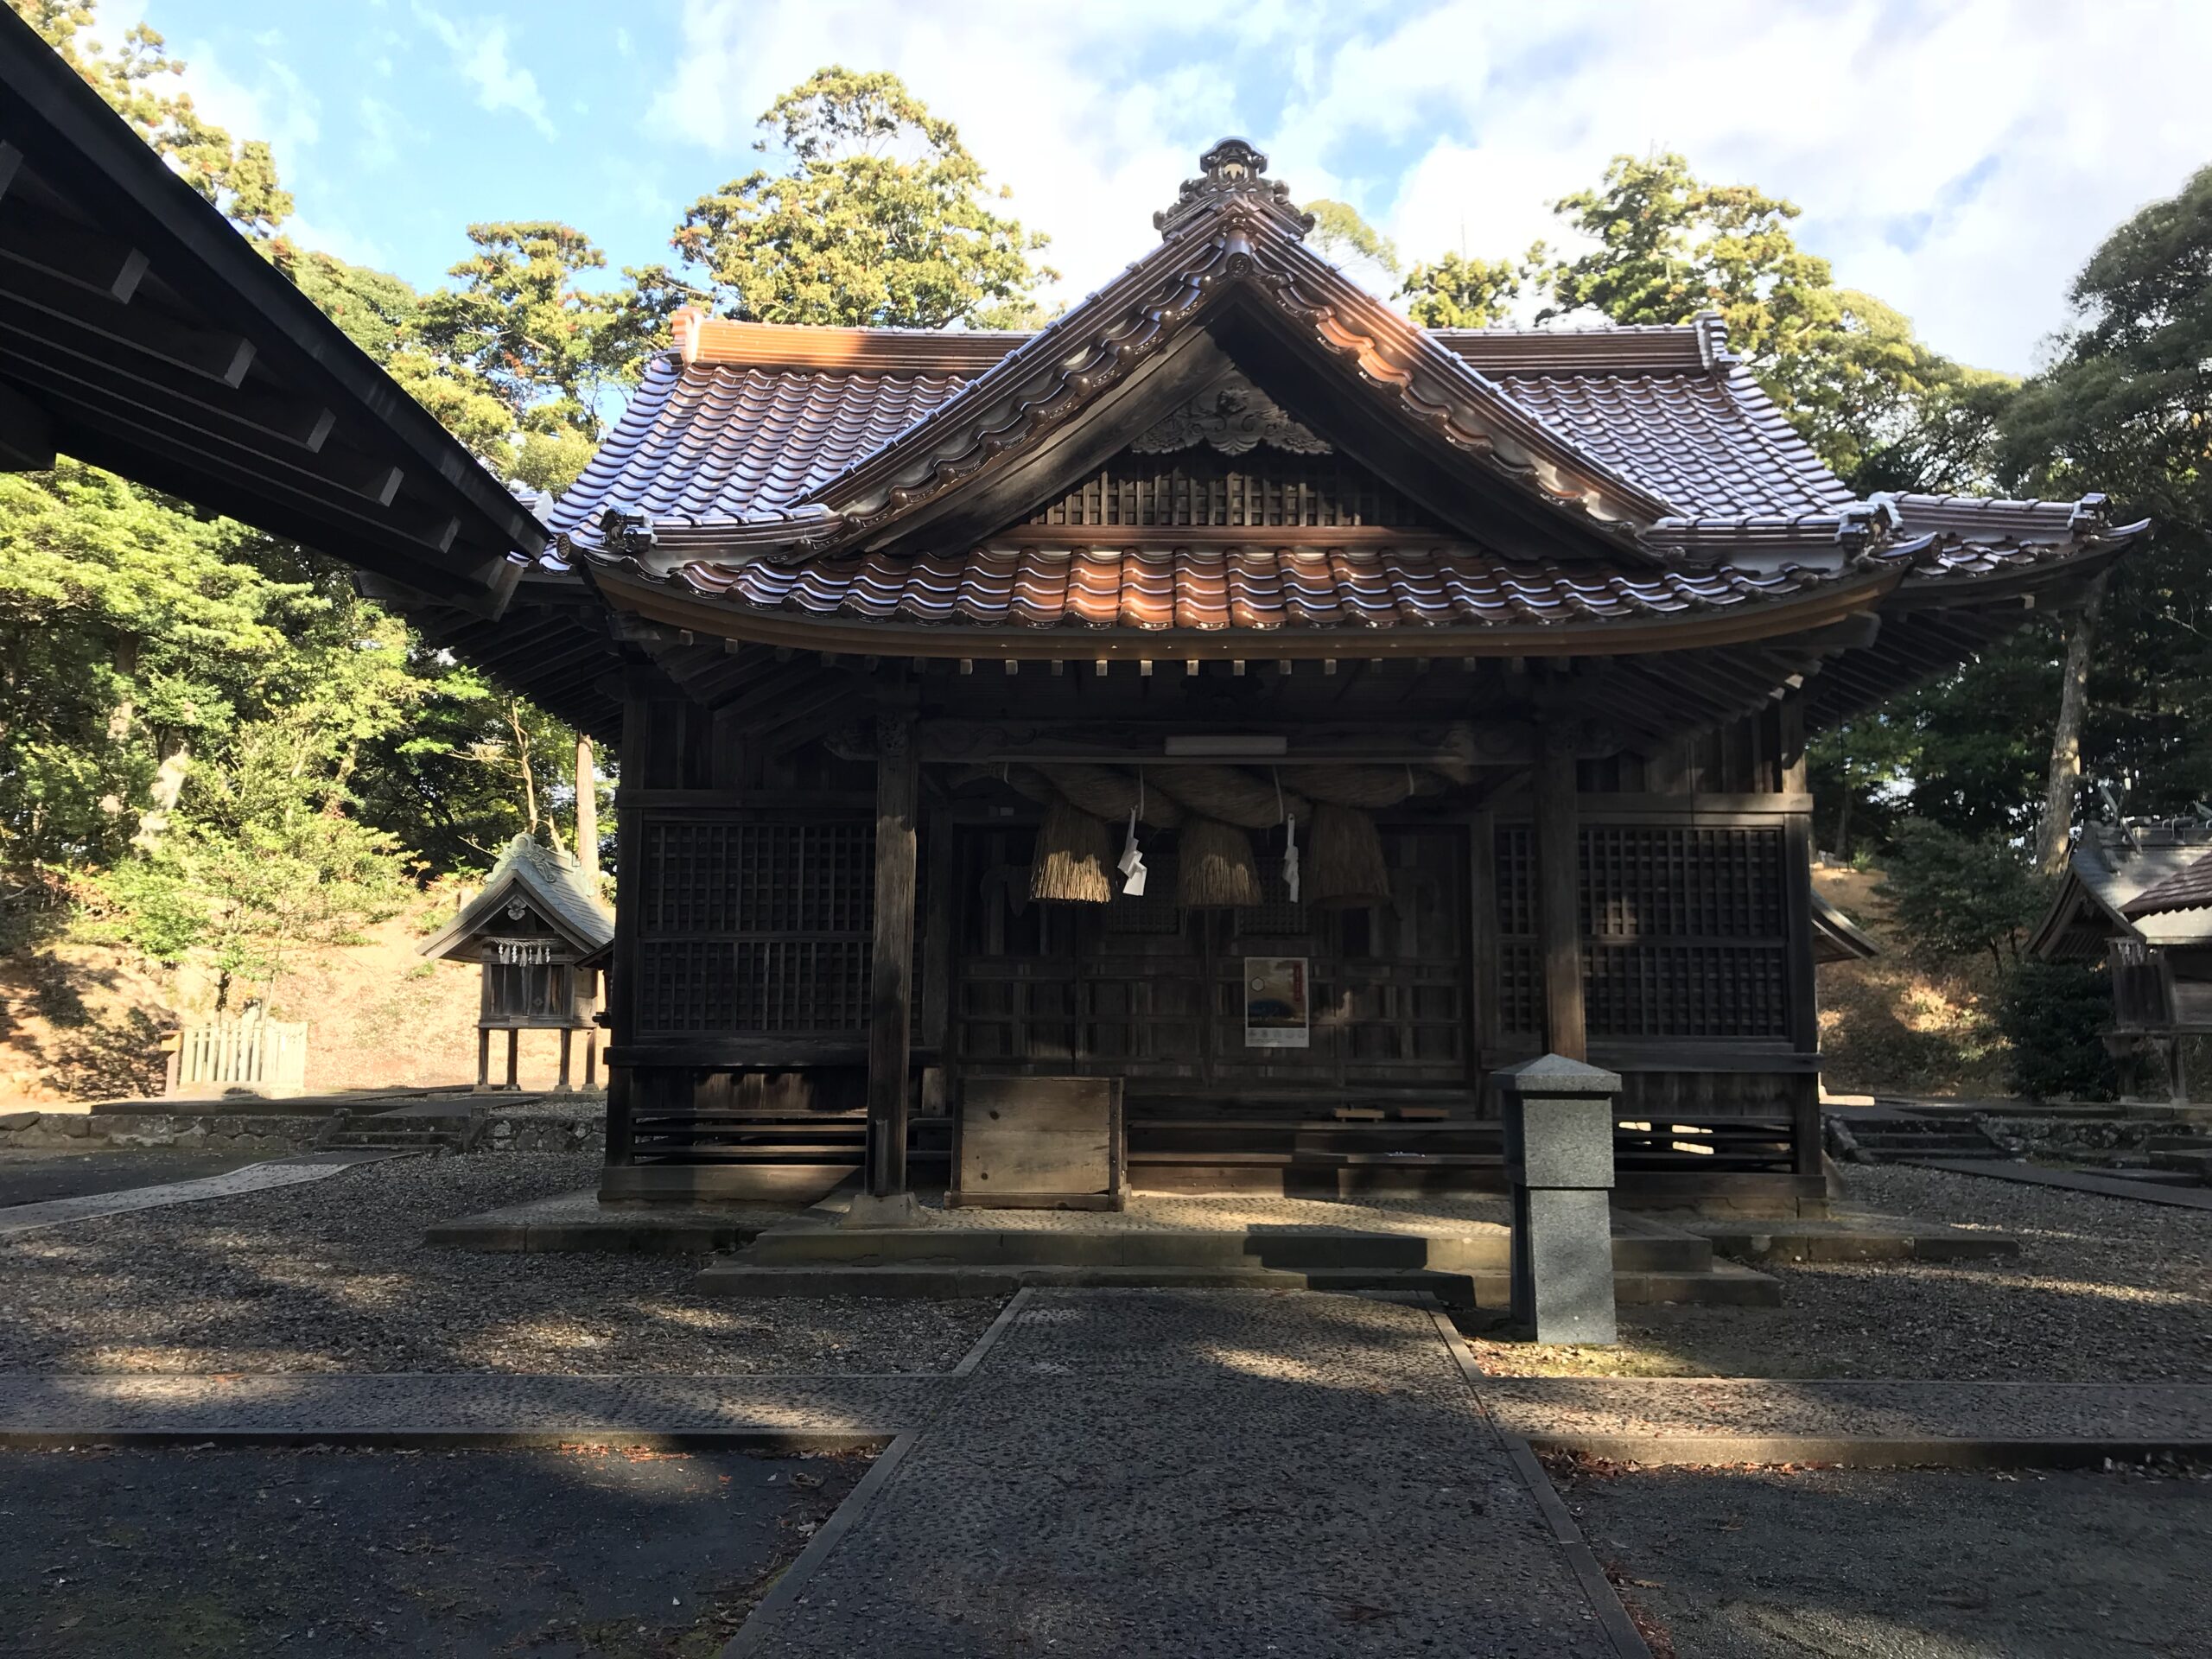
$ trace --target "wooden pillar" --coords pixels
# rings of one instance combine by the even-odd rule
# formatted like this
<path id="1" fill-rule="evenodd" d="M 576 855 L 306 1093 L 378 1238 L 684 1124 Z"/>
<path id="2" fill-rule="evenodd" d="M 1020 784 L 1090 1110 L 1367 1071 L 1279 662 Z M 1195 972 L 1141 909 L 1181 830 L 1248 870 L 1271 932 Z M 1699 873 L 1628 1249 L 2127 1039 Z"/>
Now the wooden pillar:
<path id="1" fill-rule="evenodd" d="M 874 899 L 868 1093 L 868 1192 L 885 1198 L 907 1191 L 906 1149 L 917 847 L 916 823 L 918 781 L 912 720 L 885 715 L 877 720 L 877 788 L 874 842 Z"/>
<path id="2" fill-rule="evenodd" d="M 1789 952 L 1787 1025 L 1793 1049 L 1802 1054 L 1815 1054 L 1819 1048 L 1818 999 L 1812 905 L 1813 832 L 1809 810 L 1791 811 L 1783 821 L 1783 849 L 1785 916 Z M 1778 781 L 1785 795 L 1806 796 L 1809 789 L 1802 703 L 1794 694 L 1777 709 Z M 1819 1096 L 1819 1076 L 1817 1071 L 1799 1087 L 1792 1110 L 1796 1173 L 1815 1178 L 1822 1173 L 1823 1138 Z"/>
<path id="3" fill-rule="evenodd" d="M 507 1030 L 505 1077 L 505 1087 L 510 1090 L 518 1089 L 518 1028 L 511 1027 Z"/>
<path id="4" fill-rule="evenodd" d="M 489 1027 L 479 1026 L 477 1088 L 482 1090 L 488 1088 L 491 1033 Z"/>
<path id="5" fill-rule="evenodd" d="M 569 1092 L 571 1087 L 570 1075 L 573 1029 L 565 1027 L 561 1029 L 557 1088 L 560 1092 Z"/>
<path id="6" fill-rule="evenodd" d="M 584 1039 L 583 1053 L 584 1065 L 583 1088 L 588 1091 L 596 1086 L 596 1063 L 597 1035 L 595 1027 L 584 1027 L 583 1031 Z"/>
<path id="7" fill-rule="evenodd" d="M 1537 924 L 1544 996 L 1544 1039 L 1548 1052 L 1580 1062 L 1587 1058 L 1579 906 L 1580 871 L 1576 761 L 1567 731 L 1548 719 L 1541 725 L 1533 779 L 1533 836 L 1537 869 Z"/>

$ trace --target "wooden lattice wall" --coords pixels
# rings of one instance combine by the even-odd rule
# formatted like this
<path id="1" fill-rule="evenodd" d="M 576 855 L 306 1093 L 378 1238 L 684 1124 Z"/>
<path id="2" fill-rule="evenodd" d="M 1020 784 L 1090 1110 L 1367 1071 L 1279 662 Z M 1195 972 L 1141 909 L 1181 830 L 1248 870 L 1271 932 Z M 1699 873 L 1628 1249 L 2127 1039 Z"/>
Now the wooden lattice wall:
<path id="1" fill-rule="evenodd" d="M 1783 831 L 1778 827 L 1594 823 L 1580 827 L 1578 886 L 1589 1034 L 1598 1039 L 1780 1039 L 1789 1035 L 1788 932 Z M 1543 1008 L 1531 828 L 1507 823 L 1496 830 L 1497 911 L 1499 935 L 1498 1009 L 1503 1033 L 1523 1037 L 1541 1031 Z"/>
<path id="2" fill-rule="evenodd" d="M 646 818 L 639 914 L 637 1034 L 645 1039 L 696 1035 L 833 1035 L 866 1033 L 868 1022 L 868 978 L 873 921 L 873 827 L 863 816 L 823 814 L 804 821 L 727 816 Z"/>
<path id="3" fill-rule="evenodd" d="M 1264 449 L 1235 459 L 1202 448 L 1161 455 L 1124 453 L 1074 490 L 1037 512 L 1030 522 L 1037 524 L 1101 526 L 1325 527 L 1421 527 L 1429 520 L 1411 500 L 1355 463 L 1338 455 L 1296 456 Z"/>

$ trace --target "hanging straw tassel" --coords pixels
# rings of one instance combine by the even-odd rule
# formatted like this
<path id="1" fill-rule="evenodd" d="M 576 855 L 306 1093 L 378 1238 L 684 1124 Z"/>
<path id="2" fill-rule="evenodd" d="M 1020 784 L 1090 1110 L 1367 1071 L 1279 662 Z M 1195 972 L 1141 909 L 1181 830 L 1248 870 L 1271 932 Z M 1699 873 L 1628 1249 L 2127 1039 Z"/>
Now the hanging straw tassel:
<path id="1" fill-rule="evenodd" d="M 1109 825 L 1060 798 L 1048 806 L 1038 834 L 1031 869 L 1030 897 L 1034 901 L 1104 905 L 1112 900 L 1114 858 Z"/>
<path id="2" fill-rule="evenodd" d="M 1180 832 L 1178 850 L 1178 903 L 1185 907 L 1255 907 L 1262 903 L 1260 882 L 1249 836 L 1242 830 L 1212 818 L 1193 817 Z"/>
<path id="3" fill-rule="evenodd" d="M 1351 908 L 1389 903 L 1391 894 L 1389 868 L 1378 833 L 1371 817 L 1361 810 L 1324 803 L 1313 807 L 1302 872 L 1306 904 L 1333 908 Z"/>

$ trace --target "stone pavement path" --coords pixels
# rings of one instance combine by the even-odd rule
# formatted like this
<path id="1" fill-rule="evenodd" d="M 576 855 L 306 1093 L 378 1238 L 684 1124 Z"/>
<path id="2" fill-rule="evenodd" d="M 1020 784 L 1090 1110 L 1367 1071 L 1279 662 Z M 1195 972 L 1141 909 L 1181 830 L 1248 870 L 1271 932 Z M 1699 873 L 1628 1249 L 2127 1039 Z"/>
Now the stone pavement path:
<path id="1" fill-rule="evenodd" d="M 252 1164 L 218 1175 L 0 1208 L 0 1237 L 67 1223 L 201 1200 L 231 1197 L 327 1178 L 353 1166 L 409 1154 L 382 1151 L 307 1153 L 295 1157 Z"/>
<path id="2" fill-rule="evenodd" d="M 1363 1299 L 1280 1293 L 1110 1290 L 1028 1293 L 962 1388 L 912 1439 L 841 1534 L 746 1626 L 730 1655 L 895 1659 L 1021 1655 L 1402 1656 L 1428 1653 L 1597 1659 L 1617 1651 L 1504 1445 L 1482 1416 L 1458 1362 L 1427 1311 Z"/>

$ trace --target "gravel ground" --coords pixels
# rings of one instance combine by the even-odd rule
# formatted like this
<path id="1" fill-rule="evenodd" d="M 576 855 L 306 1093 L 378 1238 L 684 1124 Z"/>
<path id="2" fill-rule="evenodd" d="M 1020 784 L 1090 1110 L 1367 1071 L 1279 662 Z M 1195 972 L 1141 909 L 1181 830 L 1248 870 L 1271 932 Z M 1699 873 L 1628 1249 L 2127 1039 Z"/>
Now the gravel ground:
<path id="1" fill-rule="evenodd" d="M 1985 1262 L 1762 1266 L 1784 1281 L 1783 1309 L 1690 1306 L 1624 1307 L 1617 1348 L 1546 1348 L 1471 1338 L 1483 1369 L 1501 1375 L 1738 1376 L 2212 1382 L 2212 1214 L 1906 1167 L 1868 1166 L 1849 1172 L 1853 1201 L 1892 1214 L 2002 1230 L 2021 1240 L 2019 1258 Z"/>
<path id="2" fill-rule="evenodd" d="M 320 1448 L 74 1451 L 0 1454 L 0 1505 L 19 1570 L 0 1577 L 0 1650 L 37 1659 L 97 1659 L 132 1653 L 193 1659 L 289 1653 L 370 1659 L 406 1655 L 477 1659 L 526 1653 L 535 1659 L 694 1659 L 718 1652 L 760 1595 L 833 1510 L 866 1465 L 862 1457 L 767 1459 L 736 1452 L 362 1452 Z"/>
<path id="3" fill-rule="evenodd" d="M 428 1248 L 419 1242 L 429 1223 L 590 1185 L 600 1168 L 595 1154 L 507 1154 L 388 1161 L 309 1185 L 80 1223 L 0 1240 L 0 1370 L 151 1371 L 512 1371 L 645 1374 L 944 1370 L 955 1364 L 997 1313 L 997 1302 L 784 1299 L 740 1301 L 700 1298 L 690 1289 L 697 1259 L 595 1255 L 480 1255 Z"/>
<path id="4" fill-rule="evenodd" d="M 1986 1473 L 1926 1471 L 1624 1470 L 1551 1459 L 1552 1475 L 1597 1556 L 1643 1624 L 1657 1659 L 1798 1659 L 1809 1655 L 1901 1659 L 2196 1658 L 2212 1649 L 2212 1583 L 2201 1567 L 2212 1546 L 2212 1473 Z"/>

